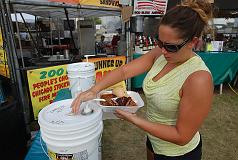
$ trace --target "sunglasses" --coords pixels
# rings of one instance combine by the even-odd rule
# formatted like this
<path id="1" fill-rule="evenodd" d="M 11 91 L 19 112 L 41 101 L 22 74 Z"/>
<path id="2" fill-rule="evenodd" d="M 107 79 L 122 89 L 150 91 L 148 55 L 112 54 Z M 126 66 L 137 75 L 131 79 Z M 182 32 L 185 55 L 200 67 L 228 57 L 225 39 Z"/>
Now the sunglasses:
<path id="1" fill-rule="evenodd" d="M 172 44 L 163 42 L 160 40 L 158 40 L 158 45 L 160 48 L 164 48 L 167 52 L 171 52 L 174 53 L 179 51 L 189 40 L 190 39 L 188 39 L 184 40 L 181 44 Z"/>

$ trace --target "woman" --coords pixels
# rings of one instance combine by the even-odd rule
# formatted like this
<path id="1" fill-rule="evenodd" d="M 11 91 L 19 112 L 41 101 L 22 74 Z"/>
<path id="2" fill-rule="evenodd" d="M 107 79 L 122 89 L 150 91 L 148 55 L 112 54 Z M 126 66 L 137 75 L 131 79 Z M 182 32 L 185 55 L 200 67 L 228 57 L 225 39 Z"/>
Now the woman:
<path id="1" fill-rule="evenodd" d="M 118 109 L 115 114 L 120 118 L 126 120 L 147 132 L 147 160 L 200 160 L 202 144 L 200 135 L 198 131 L 209 111 L 211 107 L 213 92 L 213 88 L 212 77 L 208 69 L 200 57 L 193 52 L 193 48 L 207 25 L 211 14 L 211 8 L 210 4 L 204 0 L 188 0 L 173 8 L 166 13 L 161 20 L 158 32 L 159 34 L 159 46 L 148 53 L 133 61 L 111 72 L 101 81 L 89 90 L 78 95 L 72 104 L 72 112 L 77 113 L 81 102 L 89 100 L 95 97 L 98 92 L 120 81 L 127 79 L 145 72 L 149 71 L 143 82 L 143 88 L 147 102 L 147 119 L 140 118 L 136 114 L 132 114 Z"/>

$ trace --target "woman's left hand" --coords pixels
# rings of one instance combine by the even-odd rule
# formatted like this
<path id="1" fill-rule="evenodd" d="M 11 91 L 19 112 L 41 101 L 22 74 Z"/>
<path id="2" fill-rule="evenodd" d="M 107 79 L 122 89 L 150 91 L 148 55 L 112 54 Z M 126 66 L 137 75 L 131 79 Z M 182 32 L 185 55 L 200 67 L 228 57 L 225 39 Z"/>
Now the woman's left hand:
<path id="1" fill-rule="evenodd" d="M 134 113 L 132 113 L 118 109 L 114 111 L 116 112 L 114 113 L 118 118 L 131 122 L 133 122 L 133 120 L 137 115 Z"/>

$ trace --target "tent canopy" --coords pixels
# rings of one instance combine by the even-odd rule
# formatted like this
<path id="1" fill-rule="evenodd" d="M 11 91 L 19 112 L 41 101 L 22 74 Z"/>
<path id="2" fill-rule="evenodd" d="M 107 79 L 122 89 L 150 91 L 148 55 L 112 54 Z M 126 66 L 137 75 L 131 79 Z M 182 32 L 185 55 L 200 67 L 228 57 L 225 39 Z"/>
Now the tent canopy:
<path id="1" fill-rule="evenodd" d="M 238 18 L 238 0 L 215 0 L 215 4 L 214 4 L 216 8 L 217 9 L 218 9 L 217 15 L 216 15 L 217 17 L 232 18 Z"/>
<path id="2" fill-rule="evenodd" d="M 82 5 L 68 4 L 57 2 L 50 2 L 47 0 L 9 0 L 11 1 L 7 1 L 13 6 L 14 11 L 43 17 L 60 18 L 65 18 L 65 12 L 64 8 L 67 8 L 69 18 L 86 17 L 93 17 L 112 16 L 119 16 L 120 14 L 120 9 L 118 8 L 99 7 L 95 6 L 88 6 Z"/>
<path id="3" fill-rule="evenodd" d="M 214 3 L 213 3 L 215 10 L 215 15 L 213 15 L 217 18 L 234 18 L 238 17 L 238 0 L 214 0 Z M 169 9 L 175 6 L 175 5 L 180 3 L 182 1 L 180 0 L 168 0 L 168 9 Z"/>
<path id="4" fill-rule="evenodd" d="M 63 17 L 61 16 L 66 14 L 65 13 L 64 8 L 67 8 L 68 12 L 69 18 L 84 17 L 92 17 L 113 16 L 119 16 L 120 14 L 120 9 L 118 8 L 101 7 L 97 6 L 82 5 L 74 3 L 73 3 L 51 2 L 54 1 L 58 1 L 56 0 L 9 0 L 8 2 L 13 5 L 14 11 L 19 12 L 26 13 L 43 17 L 61 18 L 65 18 L 65 16 Z M 222 17 L 226 18 L 230 17 L 238 17 L 238 1 L 236 0 L 214 0 L 214 4 L 216 11 L 215 17 Z M 168 9 L 169 9 L 179 3 L 182 0 L 168 0 Z M 57 0 L 59 1 L 76 2 L 73 0 Z"/>

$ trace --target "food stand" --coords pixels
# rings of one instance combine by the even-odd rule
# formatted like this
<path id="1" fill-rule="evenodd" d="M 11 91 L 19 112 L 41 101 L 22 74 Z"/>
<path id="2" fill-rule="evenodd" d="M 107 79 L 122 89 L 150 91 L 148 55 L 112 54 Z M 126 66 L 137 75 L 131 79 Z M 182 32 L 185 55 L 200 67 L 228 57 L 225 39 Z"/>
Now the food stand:
<path id="1" fill-rule="evenodd" d="M 76 62 L 80 60 L 80 58 L 84 53 L 79 50 L 79 46 L 76 45 L 72 31 L 69 27 L 70 31 L 70 38 L 72 50 L 72 58 L 62 55 L 56 53 L 49 58 L 42 54 L 36 43 L 33 40 L 33 44 L 35 51 L 36 55 L 35 60 L 30 62 L 34 65 L 25 66 L 24 53 L 21 48 L 21 41 L 19 45 L 20 50 L 17 50 L 16 44 L 18 44 L 14 39 L 14 29 L 10 15 L 15 12 L 26 13 L 43 17 L 59 18 L 63 17 L 67 19 L 68 27 L 70 25 L 69 18 L 76 17 L 86 17 L 95 16 L 97 17 L 105 15 L 120 15 L 120 10 L 116 3 L 105 4 L 100 4 L 90 3 L 86 3 L 90 1 L 80 1 L 83 3 L 66 3 L 56 2 L 45 0 L 41 1 L 31 0 L 26 1 L 14 0 L 8 1 L 1 1 L 1 15 L 7 15 L 1 17 L 1 24 L 3 24 L 2 28 L 3 27 L 5 43 L 9 45 L 6 46 L 7 55 L 9 63 L 10 77 L 13 83 L 17 84 L 16 86 L 19 100 L 23 109 L 26 124 L 29 125 L 30 119 L 30 98 L 24 95 L 32 95 L 37 94 L 39 90 L 35 91 L 33 90 L 41 86 L 41 82 L 36 82 L 43 79 L 43 85 L 45 83 L 53 85 L 52 88 L 55 88 L 55 86 L 59 86 L 50 96 L 46 95 L 38 97 L 36 103 L 42 102 L 47 100 L 50 104 L 49 98 L 56 98 L 56 93 L 59 89 L 68 88 L 67 80 L 65 77 L 65 64 Z M 69 49 L 69 45 L 60 44 L 60 36 L 58 37 L 59 42 L 57 45 L 51 44 L 46 46 L 47 50 L 65 50 Z M 129 46 L 128 44 L 131 44 L 132 36 L 129 31 L 127 34 L 127 50 L 129 53 L 126 54 L 132 55 L 131 51 L 132 45 Z M 37 86 L 33 88 L 31 94 L 27 91 L 28 87 L 29 78 L 31 78 L 31 86 Z M 20 60 L 19 62 L 17 56 L 20 52 Z M 40 77 L 43 75 L 47 75 L 46 79 Z M 170 6 L 172 1 L 168 1 L 168 5 Z M 39 78 L 38 80 L 34 80 L 33 77 Z M 131 24 L 127 24 L 128 29 Z M 18 27 L 17 22 L 16 24 L 16 29 Z M 57 84 L 56 81 L 62 82 Z M 19 36 L 19 30 L 17 32 L 18 36 Z M 22 64 L 18 65 L 20 61 Z M 30 76 L 31 73 L 34 76 Z"/>
<path id="2" fill-rule="evenodd" d="M 9 16 L 4 17 L 5 26 L 3 26 L 4 32 L 9 33 L 10 36 L 5 35 L 4 38 L 9 42 L 7 46 L 7 52 L 12 56 L 9 62 L 13 61 L 10 67 L 15 66 L 20 69 L 18 69 L 12 72 L 17 74 L 16 78 L 18 78 L 19 88 L 21 92 L 20 97 L 22 97 L 22 102 L 25 109 L 25 113 L 28 114 L 26 117 L 29 117 L 29 108 L 28 102 L 24 102 L 26 98 L 23 92 L 22 84 L 27 84 L 26 78 L 25 76 L 22 81 L 21 74 L 25 75 L 30 69 L 33 73 L 33 69 L 38 69 L 71 63 L 80 61 L 81 57 L 84 53 L 80 48 L 81 45 L 76 46 L 74 36 L 72 32 L 72 25 L 69 24 L 69 18 L 74 18 L 83 17 L 85 18 L 93 16 L 96 17 L 114 15 L 120 15 L 120 10 L 117 3 L 101 5 L 97 6 L 92 6 L 92 3 L 89 1 L 80 1 L 80 4 L 76 3 L 65 3 L 54 1 L 43 0 L 43 1 L 30 0 L 28 1 L 13 0 L 1 2 L 4 9 L 5 7 L 4 13 Z M 26 13 L 40 17 L 50 17 L 50 20 L 60 18 L 64 18 L 69 27 L 70 33 L 70 37 L 68 44 L 64 44 L 60 43 L 60 37 L 58 37 L 59 43 L 47 45 L 44 49 L 39 48 L 37 41 L 39 37 L 34 38 L 32 31 L 30 31 L 30 27 L 24 22 L 33 45 L 32 47 L 35 52 L 27 66 L 24 53 L 25 54 L 22 48 L 23 45 L 21 41 L 15 41 L 15 35 L 20 38 L 19 31 L 19 26 L 18 21 L 15 22 L 16 26 L 14 29 L 11 17 L 11 13 L 20 13 L 22 17 L 23 21 L 25 21 L 21 13 Z M 56 50 L 56 52 L 52 52 L 51 55 L 46 54 L 48 50 Z M 45 72 L 53 70 L 50 68 L 40 71 L 45 73 Z M 40 32 L 35 35 L 42 34 L 44 28 L 41 28 Z M 27 77 L 29 83 L 29 72 Z M 54 77 L 52 73 L 50 78 Z M 80 28 L 76 31 L 80 32 Z M 83 40 L 79 42 L 82 43 Z M 22 64 L 18 63 L 22 62 Z"/>
<path id="3" fill-rule="evenodd" d="M 201 57 L 206 64 L 210 70 L 213 76 L 213 79 L 214 85 L 219 85 L 226 82 L 229 83 L 236 77 L 236 73 L 238 72 L 238 53 L 236 52 L 214 52 L 210 53 L 206 52 L 200 52 L 196 53 Z M 143 74 L 138 76 L 137 76 L 132 79 L 132 87 L 135 88 L 141 88 L 143 80 L 146 75 L 146 73 Z M 133 55 L 134 59 L 138 58 L 143 55 L 139 54 L 135 54 Z"/>
<path id="4" fill-rule="evenodd" d="M 202 58 L 208 67 L 212 71 L 214 85 L 220 85 L 220 93 L 222 93 L 222 83 L 229 83 L 233 81 L 237 82 L 238 64 L 238 60 L 237 39 L 232 41 L 235 42 L 229 46 L 234 46 L 224 50 L 224 45 L 228 43 L 224 42 L 223 48 L 222 50 L 223 39 L 219 37 L 218 33 L 214 36 L 217 38 L 212 41 L 213 45 L 213 49 L 210 51 L 202 50 L 204 51 L 196 51 L 198 55 Z M 144 40 L 149 42 L 151 38 L 152 39 L 156 39 L 155 35 L 157 31 L 152 32 L 148 32 L 147 26 L 151 26 L 152 25 L 144 20 L 142 24 L 145 28 L 139 30 L 133 35 L 135 40 L 134 44 L 135 48 L 133 52 L 133 59 L 139 58 L 149 50 L 144 49 L 145 43 L 140 43 L 144 38 L 148 37 L 148 40 Z M 215 11 L 214 15 L 216 19 L 217 18 L 231 18 L 238 17 L 237 7 L 238 9 L 238 3 L 230 0 L 229 1 L 215 0 L 216 1 L 211 0 L 211 3 L 213 3 L 213 7 Z M 132 88 L 137 89 L 141 88 L 146 73 L 142 74 L 132 78 Z M 168 1 L 168 9 L 180 2 L 180 0 L 175 0 L 173 1 Z M 237 29 L 236 32 L 231 34 L 237 35 Z M 150 43 L 148 43 L 148 48 L 150 47 Z M 235 31 L 235 26 L 234 29 Z"/>
<path id="5" fill-rule="evenodd" d="M 23 146 L 12 144 L 8 144 L 17 148 L 9 149 L 9 155 L 11 155 L 12 150 L 22 151 L 22 156 L 24 156 L 27 141 L 30 137 L 30 131 L 29 127 L 33 117 L 33 110 L 31 105 L 35 105 L 42 104 L 46 105 L 52 102 L 52 99 L 56 97 L 56 92 L 60 89 L 68 87 L 65 66 L 67 64 L 81 61 L 81 56 L 85 54 L 80 47 L 82 45 L 82 41 L 80 41 L 80 45 L 76 45 L 77 42 L 74 41 L 74 35 L 70 23 L 70 18 L 81 18 L 107 16 L 116 16 L 120 15 L 119 2 L 102 4 L 88 1 L 83 0 L 79 2 L 71 1 L 73 3 L 63 3 L 63 1 L 54 1 L 42 0 L 44 1 L 30 0 L 23 1 L 19 0 L 12 0 L 8 1 L 1 1 L 0 4 L 1 11 L 0 24 L 2 36 L 1 41 L 1 57 L 7 59 L 1 67 L 1 71 L 4 75 L 4 88 L 10 86 L 11 90 L 7 90 L 11 94 L 12 101 L 12 105 L 14 108 L 18 106 L 18 110 L 20 110 L 21 116 L 15 121 L 21 124 L 14 128 L 18 130 L 19 134 L 18 138 L 24 140 Z M 60 35 L 58 39 L 59 43 L 57 44 L 47 44 L 43 50 L 39 46 L 37 40 L 41 39 L 39 36 L 43 31 L 32 31 L 30 27 L 25 21 L 21 13 L 26 13 L 40 17 L 49 18 L 50 21 L 56 19 L 64 18 L 69 27 L 69 35 L 68 44 L 63 44 Z M 12 22 L 11 14 L 15 14 L 17 18 L 16 13 L 21 15 L 25 27 L 29 36 L 24 42 L 19 40 L 21 27 L 16 17 L 16 22 Z M 32 50 L 30 61 L 25 57 L 24 44 L 33 43 L 28 49 Z M 43 84 L 50 85 L 55 91 L 51 93 L 51 91 L 44 88 L 44 93 L 41 88 Z M 50 56 L 47 53 L 52 50 L 58 50 L 60 54 L 52 52 Z M 5 133 L 16 133 L 17 131 L 10 129 Z M 1 112 L 5 114 L 0 118 L 9 117 L 9 113 Z M 29 89 L 29 85 L 30 85 L 36 88 Z M 49 30 L 50 34 L 52 34 L 52 30 Z M 34 34 L 39 37 L 34 38 Z M 2 106 L 1 110 L 6 110 Z M 1 120 L 1 124 L 6 121 Z M 30 98 L 34 96 L 35 100 Z M 37 102 L 32 104 L 32 101 Z M 6 123 L 2 125 L 6 126 Z M 12 142 L 8 140 L 7 142 Z M 16 143 L 20 141 L 15 141 Z M 84 26 L 89 27 L 83 24 Z"/>

